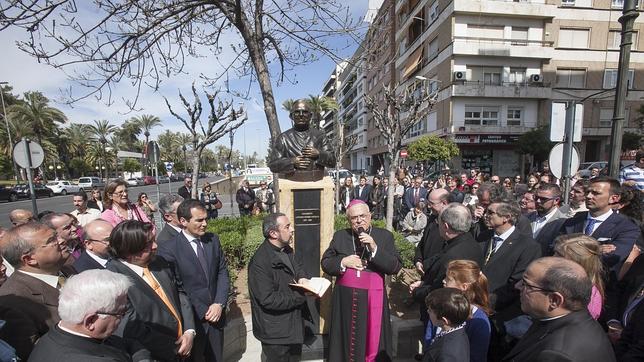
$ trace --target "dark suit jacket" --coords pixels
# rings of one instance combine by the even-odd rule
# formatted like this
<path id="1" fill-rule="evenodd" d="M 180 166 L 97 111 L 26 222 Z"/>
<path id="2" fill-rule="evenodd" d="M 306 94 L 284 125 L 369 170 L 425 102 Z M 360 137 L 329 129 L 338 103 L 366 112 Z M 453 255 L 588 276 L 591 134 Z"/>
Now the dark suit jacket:
<path id="1" fill-rule="evenodd" d="M 58 326 L 54 326 L 51 330 L 40 339 L 30 356 L 29 361 L 36 362 L 128 362 L 132 360 L 127 353 L 100 340 L 73 335 L 60 329 Z"/>
<path id="2" fill-rule="evenodd" d="M 90 256 L 86 253 L 88 252 L 84 250 L 81 254 L 77 260 L 75 260 L 72 266 L 75 272 L 76 273 L 80 273 L 87 270 L 96 269 L 104 269 L 104 267 Z"/>
<path id="3" fill-rule="evenodd" d="M 371 192 L 372 188 L 372 186 L 368 184 L 366 184 L 362 190 L 362 192 L 360 192 L 360 185 L 358 185 L 354 186 L 354 188 L 353 193 L 354 191 L 353 199 L 359 199 L 365 202 L 366 203 L 368 203 L 369 196 Z"/>
<path id="4" fill-rule="evenodd" d="M 513 310 L 512 314 L 501 320 L 508 320 L 520 314 L 519 297 L 519 291 L 515 288 L 515 284 L 521 279 L 525 270 L 530 263 L 541 256 L 541 247 L 530 237 L 521 233 L 517 228 L 515 230 L 491 257 L 487 263 L 482 262 L 482 271 L 486 276 L 488 280 L 488 287 L 490 294 L 490 299 L 491 307 L 499 314 L 505 309 L 510 308 Z M 491 239 L 482 245 L 484 258 L 486 256 L 490 247 Z"/>
<path id="5" fill-rule="evenodd" d="M 533 362 L 568 361 L 601 362 L 611 362 L 616 360 L 610 343 L 605 333 L 599 324 L 589 314 L 585 308 L 584 310 L 573 312 L 561 318 L 545 322 L 535 321 L 522 338 L 502 361 Z"/>
<path id="6" fill-rule="evenodd" d="M 612 253 L 603 255 L 602 260 L 605 267 L 610 273 L 611 280 L 616 280 L 616 276 L 622 266 L 624 261 L 630 253 L 634 244 L 641 236 L 641 232 L 638 226 L 636 225 L 626 217 L 616 213 L 614 213 L 598 226 L 591 236 L 598 240 L 602 244 L 612 244 L 616 246 L 616 250 Z M 588 216 L 588 212 L 578 212 L 576 215 L 566 221 L 561 228 L 561 234 L 584 233 L 584 224 Z"/>
<path id="7" fill-rule="evenodd" d="M 481 243 L 485 243 L 489 242 L 494 235 L 494 231 L 486 226 L 483 216 L 477 223 L 473 223 L 472 227 L 470 231 L 476 240 Z M 529 219 L 524 215 L 520 215 L 515 226 L 519 230 L 520 234 L 522 234 L 532 239 L 532 232 L 531 223 Z"/>
<path id="8" fill-rule="evenodd" d="M 409 210 L 413 209 L 415 206 L 415 196 L 414 198 L 415 189 L 414 187 L 410 187 L 405 191 L 404 196 L 404 201 L 405 207 Z M 426 201 L 428 192 L 424 187 L 420 187 L 419 190 L 419 199 L 425 199 Z"/>
<path id="9" fill-rule="evenodd" d="M 59 291 L 42 281 L 19 271 L 15 271 L 0 288 L 0 319 L 5 320 L 7 324 L 0 332 L 0 338 L 15 348 L 18 356 L 26 361 L 34 346 L 35 342 L 60 320 L 58 313 L 58 303 Z"/>
<path id="10" fill-rule="evenodd" d="M 439 233 L 437 221 L 437 217 L 433 215 L 428 216 L 427 225 L 425 228 L 421 239 L 418 243 L 415 249 L 414 264 L 420 261 L 423 265 L 423 271 L 427 271 L 430 265 L 430 261 L 432 256 L 440 252 L 443 246 L 444 242 Z"/>
<path id="11" fill-rule="evenodd" d="M 637 300 L 637 294 L 631 297 L 626 306 L 634 308 L 628 313 L 628 320 L 619 340 L 615 346 L 615 352 L 619 361 L 629 362 L 640 361 L 644 361 L 644 300 Z M 620 319 L 623 326 L 625 321 L 620 315 Z M 644 286 L 644 285 L 640 286 L 640 292 Z"/>
<path id="12" fill-rule="evenodd" d="M 164 243 L 168 242 L 176 238 L 176 237 L 179 233 L 171 226 L 166 223 L 161 231 L 157 236 L 157 243 L 159 247 Z"/>
<path id="13" fill-rule="evenodd" d="M 454 331 L 434 340 L 424 357 L 423 362 L 446 362 L 450 361 L 457 362 L 457 361 L 464 362 L 470 361 L 470 352 L 468 336 L 463 328 Z"/>
<path id="14" fill-rule="evenodd" d="M 189 189 L 184 185 L 179 188 L 177 193 L 186 200 L 191 198 L 191 189 Z"/>
<path id="15" fill-rule="evenodd" d="M 208 263 L 208 277 L 204 274 L 195 253 L 186 237 L 183 233 L 179 233 L 175 238 L 158 246 L 158 255 L 174 265 L 176 272 L 181 278 L 184 288 L 190 299 L 195 314 L 195 318 L 201 328 L 200 333 L 208 333 L 208 337 L 213 336 L 214 332 L 208 330 L 212 328 L 223 329 L 225 322 L 224 314 L 216 325 L 212 325 L 205 321 L 204 317 L 210 305 L 216 303 L 221 304 L 224 310 L 226 309 L 230 284 L 226 262 L 218 237 L 214 234 L 208 233 L 201 238 L 204 249 L 205 257 Z M 221 349 L 219 340 L 213 340 L 211 344 L 215 353 L 221 356 L 223 351 L 215 351 Z"/>
<path id="16" fill-rule="evenodd" d="M 123 339 L 134 362 L 149 359 L 156 359 L 164 361 L 175 361 L 177 347 L 176 345 L 178 324 L 172 313 L 145 280 L 117 259 L 111 259 L 107 265 L 107 269 L 127 276 L 135 283 L 128 291 L 128 304 L 127 313 L 122 319 L 114 335 Z M 148 267 L 161 286 L 177 312 L 181 314 L 183 327 L 183 331 L 195 328 L 194 318 L 189 299 L 183 290 L 181 280 L 175 277 L 170 265 L 162 258 L 158 257 L 150 263 Z"/>
<path id="17" fill-rule="evenodd" d="M 542 250 L 542 256 L 550 256 L 554 255 L 554 239 L 559 236 L 561 227 L 568 217 L 557 209 L 555 213 L 542 228 L 535 239 L 541 246 Z M 527 215 L 527 217 L 532 224 L 539 216 L 536 211 Z"/>

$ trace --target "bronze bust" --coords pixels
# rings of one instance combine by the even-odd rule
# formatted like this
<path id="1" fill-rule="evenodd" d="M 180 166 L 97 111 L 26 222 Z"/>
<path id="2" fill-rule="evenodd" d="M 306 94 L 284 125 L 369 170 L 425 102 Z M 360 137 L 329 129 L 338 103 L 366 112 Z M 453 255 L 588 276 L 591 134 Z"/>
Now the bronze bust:
<path id="1" fill-rule="evenodd" d="M 269 160 L 269 166 L 272 172 L 279 173 L 280 177 L 295 181 L 316 181 L 324 178 L 324 167 L 335 167 L 335 155 L 323 131 L 309 128 L 312 115 L 307 102 L 303 100 L 296 100 L 290 114 L 294 127 L 284 132 L 273 142 Z"/>

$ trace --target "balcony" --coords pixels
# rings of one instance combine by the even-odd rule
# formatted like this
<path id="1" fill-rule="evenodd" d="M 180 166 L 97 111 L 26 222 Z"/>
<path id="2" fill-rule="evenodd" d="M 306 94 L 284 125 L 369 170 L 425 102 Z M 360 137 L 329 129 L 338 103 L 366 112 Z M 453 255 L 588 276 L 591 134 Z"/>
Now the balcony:
<path id="1" fill-rule="evenodd" d="M 453 43 L 453 55 L 493 56 L 541 59 L 551 59 L 554 53 L 553 42 L 548 41 L 526 40 L 498 39 L 471 37 L 455 36 Z"/>
<path id="2" fill-rule="evenodd" d="M 483 97 L 506 98 L 522 98 L 545 99 L 551 98 L 552 89 L 548 83 L 516 83 L 504 82 L 500 84 L 487 84 L 482 81 L 466 81 L 452 84 L 452 96 L 459 97 Z"/>
<path id="3" fill-rule="evenodd" d="M 454 12 L 459 13 L 467 13 L 474 14 L 507 16 L 511 14 L 514 17 L 524 17 L 548 19 L 552 19 L 557 12 L 557 6 L 552 4 L 545 4 L 545 0 L 495 0 L 491 1 L 475 0 L 454 0 Z"/>

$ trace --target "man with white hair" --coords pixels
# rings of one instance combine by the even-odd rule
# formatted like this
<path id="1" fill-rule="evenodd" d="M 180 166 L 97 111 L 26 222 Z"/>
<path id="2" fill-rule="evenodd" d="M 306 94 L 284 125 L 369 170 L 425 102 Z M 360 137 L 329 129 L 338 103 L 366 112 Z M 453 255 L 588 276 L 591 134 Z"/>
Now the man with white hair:
<path id="1" fill-rule="evenodd" d="M 60 291 L 58 310 L 61 321 L 39 340 L 30 356 L 29 361 L 63 362 L 120 361 L 131 361 L 129 355 L 124 351 L 105 343 L 115 330 L 125 314 L 127 306 L 127 290 L 132 284 L 127 276 L 106 270 L 92 269 L 71 277 Z"/>
<path id="2" fill-rule="evenodd" d="M 157 236 L 157 243 L 161 244 L 175 239 L 177 235 L 181 232 L 183 228 L 177 216 L 177 207 L 184 201 L 183 197 L 177 194 L 164 194 L 159 200 L 158 206 L 162 217 L 166 224 Z"/>
<path id="3" fill-rule="evenodd" d="M 15 209 L 9 213 L 10 222 L 11 222 L 13 226 L 17 226 L 28 222 L 34 219 L 34 215 L 33 214 L 30 210 L 22 209 Z"/>

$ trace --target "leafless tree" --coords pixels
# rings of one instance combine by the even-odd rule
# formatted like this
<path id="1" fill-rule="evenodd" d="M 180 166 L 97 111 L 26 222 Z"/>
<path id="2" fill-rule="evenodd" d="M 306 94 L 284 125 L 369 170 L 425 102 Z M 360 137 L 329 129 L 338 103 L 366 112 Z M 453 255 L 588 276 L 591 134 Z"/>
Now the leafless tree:
<path id="1" fill-rule="evenodd" d="M 206 93 L 210 111 L 208 115 L 208 120 L 205 126 L 201 119 L 202 109 L 201 101 L 193 82 L 192 91 L 194 98 L 194 102 L 192 105 L 179 91 L 179 97 L 184 108 L 189 118 L 180 115 L 173 110 L 168 100 L 164 98 L 167 106 L 171 114 L 184 124 L 192 138 L 192 185 L 191 196 L 197 199 L 197 187 L 198 177 L 200 170 L 200 161 L 202 153 L 206 147 L 225 135 L 239 128 L 247 119 L 247 117 L 242 108 L 235 110 L 232 101 L 223 101 L 218 91 L 212 94 Z"/>
<path id="2" fill-rule="evenodd" d="M 336 213 L 339 213 L 341 208 L 340 191 L 342 186 L 340 182 L 339 170 L 342 166 L 342 162 L 346 156 L 347 153 L 351 151 L 357 142 L 357 134 L 345 136 L 346 124 L 336 115 L 334 138 L 331 141 L 333 149 L 335 153 L 336 165 L 335 169 L 336 173 L 335 177 L 336 187 Z"/>
<path id="3" fill-rule="evenodd" d="M 259 0 L 97 0 L 77 3 L 73 0 L 7 0 L 0 3 L 0 31 L 12 27 L 19 27 L 28 31 L 28 40 L 18 42 L 19 47 L 42 62 L 66 70 L 69 76 L 87 89 L 80 94 L 74 94 L 70 88 L 67 95 L 70 102 L 92 96 L 105 100 L 110 104 L 113 100 L 112 87 L 121 80 L 129 80 L 137 90 L 136 99 L 125 101 L 131 108 L 135 108 L 143 84 L 157 90 L 163 79 L 184 73 L 186 57 L 200 57 L 205 53 L 217 56 L 220 68 L 213 64 L 213 74 L 200 74 L 201 78 L 213 85 L 224 84 L 227 91 L 247 96 L 253 82 L 257 81 L 263 97 L 264 109 L 272 139 L 281 134 L 272 88 L 270 63 L 277 63 L 274 74 L 281 82 L 293 66 L 310 63 L 322 54 L 338 61 L 342 50 L 328 41 L 343 33 L 358 40 L 360 29 L 352 19 L 344 2 L 340 0 L 301 0 L 297 1 Z M 244 93 L 230 89 L 229 79 L 249 79 L 248 88 Z M 233 56 L 226 55 L 226 50 L 232 50 Z"/>
<path id="4" fill-rule="evenodd" d="M 366 96 L 366 107 L 372 114 L 377 128 L 381 133 L 385 140 L 391 162 L 389 168 L 389 184 L 393 186 L 400 157 L 400 152 L 404 147 L 402 143 L 403 139 L 414 125 L 420 121 L 434 105 L 436 101 L 436 93 L 431 94 L 423 87 L 419 88 L 414 92 L 409 92 L 399 84 L 384 87 L 383 100 L 378 100 L 370 96 Z M 386 214 L 386 227 L 391 231 L 393 222 L 394 202 L 394 187 L 388 187 Z"/>

